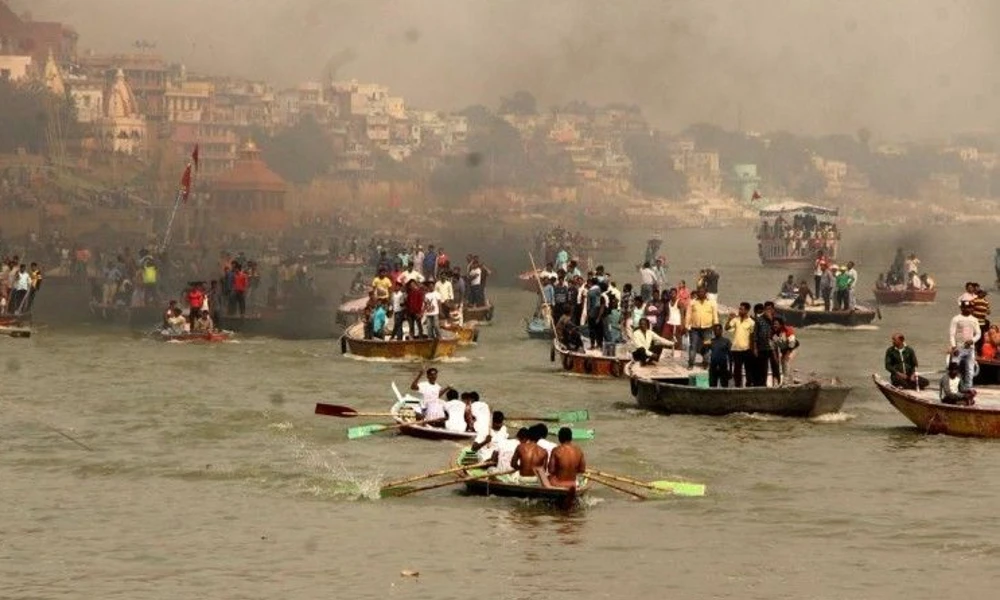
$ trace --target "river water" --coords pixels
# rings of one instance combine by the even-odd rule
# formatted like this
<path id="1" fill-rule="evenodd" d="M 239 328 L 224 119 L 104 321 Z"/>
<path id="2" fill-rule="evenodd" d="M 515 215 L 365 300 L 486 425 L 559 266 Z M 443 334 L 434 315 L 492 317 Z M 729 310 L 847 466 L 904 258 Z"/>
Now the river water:
<path id="1" fill-rule="evenodd" d="M 509 412 L 589 408 L 597 439 L 582 443 L 591 466 L 648 479 L 685 479 L 709 485 L 706 497 L 637 502 L 606 488 L 596 487 L 581 509 L 567 514 L 517 500 L 466 497 L 453 487 L 396 499 L 372 500 L 380 481 L 447 467 L 459 446 L 385 435 L 347 442 L 345 428 L 358 422 L 312 415 L 317 400 L 385 411 L 391 400 L 390 381 L 405 387 L 420 365 L 365 362 L 341 356 L 336 341 L 299 342 L 259 339 L 204 346 L 157 343 L 114 329 L 41 327 L 31 340 L 0 340 L 0 598 L 467 598 L 473 595 L 499 599 L 545 598 L 920 599 L 995 597 L 1000 458 L 994 441 L 925 436 L 896 413 L 870 385 L 893 330 L 905 331 L 929 371 L 942 360 L 948 321 L 965 278 L 990 282 L 993 245 L 988 229 L 901 232 L 869 227 L 848 231 L 842 256 L 859 258 L 863 288 L 868 288 L 901 239 L 915 247 L 943 290 L 936 306 L 882 308 L 884 320 L 863 331 L 805 330 L 797 366 L 801 371 L 835 375 L 856 386 L 842 413 L 817 421 L 734 416 L 725 418 L 655 416 L 633 408 L 626 382 L 567 377 L 550 361 L 547 343 L 525 339 L 522 320 L 534 309 L 531 294 L 494 284 L 497 319 L 481 333 L 479 345 L 440 365 L 442 381 L 462 390 L 478 389 L 491 404 Z M 787 273 L 760 268 L 749 230 L 684 230 L 671 233 L 665 245 L 674 279 L 713 262 L 721 273 L 721 302 L 756 301 L 770 297 Z M 629 253 L 606 263 L 623 274 L 644 247 L 644 234 L 636 233 Z M 56 432 L 58 428 L 93 449 L 87 451 Z M 419 571 L 419 577 L 401 577 L 404 569 Z"/>

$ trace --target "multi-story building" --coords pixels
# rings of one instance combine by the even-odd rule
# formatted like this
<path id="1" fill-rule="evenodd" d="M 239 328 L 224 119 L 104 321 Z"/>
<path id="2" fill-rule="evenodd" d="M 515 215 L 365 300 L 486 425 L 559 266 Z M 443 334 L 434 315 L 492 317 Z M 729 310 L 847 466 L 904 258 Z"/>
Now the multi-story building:
<path id="1" fill-rule="evenodd" d="M 0 55 L 30 56 L 35 67 L 43 66 L 47 56 L 51 52 L 59 64 L 68 64 L 76 57 L 78 35 L 72 28 L 57 22 L 34 21 L 29 13 L 19 16 L 13 12 L 4 0 L 0 0 Z"/>
<path id="2" fill-rule="evenodd" d="M 196 144 L 199 149 L 199 174 L 210 179 L 220 175 L 232 169 L 237 159 L 237 151 L 239 144 L 239 135 L 228 126 L 208 123 L 178 123 L 173 126 L 170 141 L 174 148 L 174 154 L 183 160 L 190 156 Z"/>
<path id="3" fill-rule="evenodd" d="M 164 100 L 168 79 L 168 67 L 161 57 L 153 54 L 141 53 L 137 54 L 89 54 L 78 58 L 79 67 L 87 74 L 103 76 L 109 83 L 113 83 L 117 72 L 121 70 L 128 81 L 138 105 L 139 111 L 150 119 L 156 121 L 162 120 L 164 116 Z"/>
<path id="4" fill-rule="evenodd" d="M 168 82 L 164 95 L 164 117 L 166 121 L 174 123 L 197 123 L 210 121 L 213 115 L 215 88 L 211 82 L 203 81 L 191 81 L 184 76 L 175 82 Z"/>
<path id="5" fill-rule="evenodd" d="M 32 57 L 27 55 L 4 55 L 0 54 L 0 81 L 20 81 L 30 77 L 32 66 Z"/>

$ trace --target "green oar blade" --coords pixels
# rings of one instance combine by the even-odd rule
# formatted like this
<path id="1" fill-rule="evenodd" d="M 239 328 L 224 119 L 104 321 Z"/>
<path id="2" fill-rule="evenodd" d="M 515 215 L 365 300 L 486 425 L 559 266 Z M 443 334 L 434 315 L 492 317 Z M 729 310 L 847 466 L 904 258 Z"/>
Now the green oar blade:
<path id="1" fill-rule="evenodd" d="M 369 436 L 375 433 L 383 430 L 387 428 L 387 425 L 375 424 L 368 425 L 365 425 L 348 428 L 348 439 L 356 439 Z"/>
<path id="2" fill-rule="evenodd" d="M 672 493 L 673 495 L 698 497 L 706 495 L 706 486 L 702 484 L 686 482 L 682 482 L 664 481 L 663 480 L 650 482 L 657 490 Z"/>
<path id="3" fill-rule="evenodd" d="M 550 418 L 565 423 L 571 423 L 589 421 L 589 412 L 586 410 L 575 410 L 573 411 L 566 411 L 553 414 Z"/>
<path id="4" fill-rule="evenodd" d="M 595 435 L 595 429 L 580 429 L 572 428 L 573 436 L 573 441 L 582 440 L 593 440 Z"/>

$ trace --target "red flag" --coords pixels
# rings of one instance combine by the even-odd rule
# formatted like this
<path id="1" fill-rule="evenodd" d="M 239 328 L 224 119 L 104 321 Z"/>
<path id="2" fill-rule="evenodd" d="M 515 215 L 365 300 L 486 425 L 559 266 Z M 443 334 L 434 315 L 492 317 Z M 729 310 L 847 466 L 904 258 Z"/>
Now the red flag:
<path id="1" fill-rule="evenodd" d="M 182 176 L 180 184 L 181 186 L 180 192 L 182 196 L 182 200 L 186 203 L 191 191 L 191 164 L 188 164 Z"/>
<path id="2" fill-rule="evenodd" d="M 755 190 L 752 195 L 751 200 L 756 200 L 761 198 L 762 197 L 757 190 Z"/>
<path id="3" fill-rule="evenodd" d="M 194 147 L 191 157 L 196 172 L 199 168 L 199 147 L 197 143 Z"/>

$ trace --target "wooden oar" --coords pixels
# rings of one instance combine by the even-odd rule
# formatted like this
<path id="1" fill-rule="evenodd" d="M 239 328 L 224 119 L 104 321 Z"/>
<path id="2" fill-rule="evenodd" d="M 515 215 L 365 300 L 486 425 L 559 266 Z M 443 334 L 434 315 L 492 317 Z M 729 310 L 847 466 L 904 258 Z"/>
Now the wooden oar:
<path id="1" fill-rule="evenodd" d="M 617 485 L 609 481 L 594 475 L 588 472 L 587 474 L 590 479 L 617 491 L 641 500 L 647 500 L 648 498 L 644 495 L 639 493 Z"/>
<path id="2" fill-rule="evenodd" d="M 353 427 L 348 430 L 348 439 L 356 439 L 369 436 L 375 433 L 398 429 L 407 426 L 415 426 L 426 425 L 441 422 L 445 420 L 444 418 L 430 420 L 401 423 L 391 425 L 373 424 Z"/>
<path id="3" fill-rule="evenodd" d="M 506 418 L 513 421 L 533 421 L 569 423 L 580 422 L 589 420 L 589 412 L 586 410 L 573 410 L 553 413 L 543 416 L 514 416 Z"/>
<path id="4" fill-rule="evenodd" d="M 321 403 L 316 403 L 315 408 L 315 414 L 327 416 L 350 418 L 362 416 L 375 417 L 393 417 L 394 415 L 390 412 L 360 412 L 351 407 Z"/>
<path id="5" fill-rule="evenodd" d="M 516 468 L 496 473 L 486 473 L 470 477 L 462 478 L 457 478 L 453 480 L 437 484 L 414 488 L 391 493 L 391 495 L 400 497 L 412 494 L 418 492 L 453 485 L 460 484 L 469 481 L 489 478 L 498 476 L 507 475 L 517 472 Z"/>
<path id="6" fill-rule="evenodd" d="M 380 488 L 383 493 L 387 489 L 418 481 L 457 472 L 464 470 L 481 468 L 491 466 L 495 464 L 492 460 L 468 465 L 464 465 L 443 470 L 424 474 L 403 479 L 387 483 Z"/>
<path id="7" fill-rule="evenodd" d="M 705 496 L 706 487 L 704 484 L 685 482 L 666 481 L 662 480 L 650 482 L 645 482 L 624 476 L 606 472 L 594 470 L 587 470 L 586 473 L 591 476 L 596 476 L 611 480 L 618 481 L 631 484 L 636 486 L 658 491 L 669 492 L 675 495 L 688 496 Z"/>
<path id="8" fill-rule="evenodd" d="M 544 287 L 541 282 L 536 265 L 531 252 L 529 250 L 528 254 L 532 267 L 532 272 L 538 286 L 540 295 L 542 295 L 542 305 L 546 304 L 545 302 L 543 289 Z M 554 339 L 558 340 L 558 336 L 556 332 L 551 309 L 554 308 L 550 306 L 550 310 L 548 312 L 548 319 L 547 317 L 548 324 L 551 329 Z"/>

